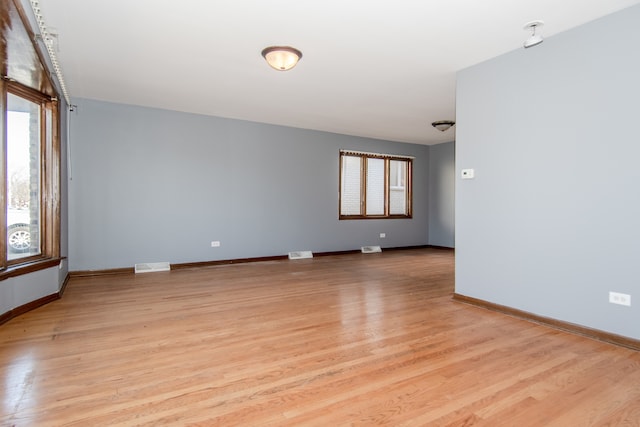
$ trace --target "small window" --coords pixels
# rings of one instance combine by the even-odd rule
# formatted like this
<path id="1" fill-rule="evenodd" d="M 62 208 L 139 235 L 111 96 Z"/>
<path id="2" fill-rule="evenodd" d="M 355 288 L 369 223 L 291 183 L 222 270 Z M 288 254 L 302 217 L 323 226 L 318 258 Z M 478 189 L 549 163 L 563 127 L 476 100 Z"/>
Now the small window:
<path id="1" fill-rule="evenodd" d="M 357 152 L 342 150 L 340 154 L 340 160 L 339 219 L 395 218 L 412 218 L 412 194 L 411 189 L 412 157 Z"/>

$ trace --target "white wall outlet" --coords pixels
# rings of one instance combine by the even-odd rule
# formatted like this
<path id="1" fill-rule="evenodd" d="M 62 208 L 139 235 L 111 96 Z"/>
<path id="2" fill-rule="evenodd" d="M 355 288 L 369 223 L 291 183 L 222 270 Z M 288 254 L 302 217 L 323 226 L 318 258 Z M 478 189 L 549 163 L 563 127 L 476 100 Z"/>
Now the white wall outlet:
<path id="1" fill-rule="evenodd" d="M 462 169 L 461 172 L 461 178 L 464 179 L 474 179 L 474 169 Z"/>
<path id="2" fill-rule="evenodd" d="M 613 304 L 617 304 L 627 306 L 631 306 L 631 296 L 627 294 L 620 293 L 614 292 L 609 292 L 609 302 Z"/>
<path id="3" fill-rule="evenodd" d="M 386 233 L 380 233 L 379 236 L 381 238 L 386 238 Z"/>
<path id="4" fill-rule="evenodd" d="M 212 241 L 211 243 L 211 247 L 220 247 L 221 244 L 220 241 Z"/>

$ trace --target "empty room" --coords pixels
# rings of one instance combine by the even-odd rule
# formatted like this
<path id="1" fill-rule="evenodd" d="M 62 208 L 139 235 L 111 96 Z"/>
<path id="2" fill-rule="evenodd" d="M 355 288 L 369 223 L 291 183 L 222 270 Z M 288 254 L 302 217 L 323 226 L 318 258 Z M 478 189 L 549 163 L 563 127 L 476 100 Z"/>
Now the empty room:
<path id="1" fill-rule="evenodd" d="M 1 7 L 2 201 L 0 288 L 0 426 L 372 426 L 640 426 L 640 198 L 636 183 L 640 181 L 640 56 L 640 1 L 564 2 L 309 1 L 3 0 Z"/>

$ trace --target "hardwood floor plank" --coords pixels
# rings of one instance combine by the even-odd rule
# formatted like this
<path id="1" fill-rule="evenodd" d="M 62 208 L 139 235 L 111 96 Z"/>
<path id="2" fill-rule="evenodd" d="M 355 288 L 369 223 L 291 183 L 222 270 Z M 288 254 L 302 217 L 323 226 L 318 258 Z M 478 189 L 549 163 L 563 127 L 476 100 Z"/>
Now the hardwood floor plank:
<path id="1" fill-rule="evenodd" d="M 295 261 L 283 260 L 188 269 L 139 275 L 71 277 L 63 298 L 0 325 L 0 367 L 4 387 L 0 387 L 0 426 L 126 426 L 133 425 L 316 426 L 364 425 L 509 426 L 640 425 L 640 353 L 450 300 L 453 292 L 453 252 L 430 249 L 417 249 L 368 255 L 352 254 Z"/>

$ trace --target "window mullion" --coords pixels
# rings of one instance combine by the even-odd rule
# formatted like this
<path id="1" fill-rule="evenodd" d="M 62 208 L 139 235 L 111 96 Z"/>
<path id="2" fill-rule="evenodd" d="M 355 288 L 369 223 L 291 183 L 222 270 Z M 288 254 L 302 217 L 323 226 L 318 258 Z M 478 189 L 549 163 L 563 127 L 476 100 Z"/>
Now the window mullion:
<path id="1" fill-rule="evenodd" d="M 367 176 L 368 164 L 366 156 L 361 156 L 361 202 L 360 215 L 367 216 L 366 204 L 367 196 L 366 198 L 367 182 Z"/>
<path id="2" fill-rule="evenodd" d="M 407 205 L 406 214 L 410 217 L 412 217 L 412 196 L 413 192 L 412 187 L 412 166 L 413 162 L 409 160 L 406 164 L 405 180 L 406 192 L 405 196 Z"/>
<path id="3" fill-rule="evenodd" d="M 39 220 L 40 222 L 40 246 L 42 255 L 51 253 L 51 242 L 49 234 L 50 229 L 49 224 L 51 200 L 51 192 L 48 166 L 51 160 L 50 155 L 50 150 L 52 138 L 52 125 L 51 102 L 41 102 L 41 129 L 40 168 L 41 172 L 40 183 L 41 188 Z"/>
<path id="4" fill-rule="evenodd" d="M 1 132 L 0 141 L 1 150 L 0 171 L 0 179 L 2 179 L 0 198 L 3 208 L 0 213 L 0 224 L 4 224 L 0 228 L 0 238 L 1 242 L 0 247 L 1 251 L 0 268 L 3 270 L 7 268 L 7 254 L 8 250 L 7 241 L 7 230 L 6 226 L 7 222 L 7 196 L 7 177 L 6 168 L 7 146 L 7 134 L 6 130 L 7 110 L 7 86 L 5 81 L 0 78 L 0 128 Z"/>
<path id="5" fill-rule="evenodd" d="M 390 160 L 387 158 L 385 159 L 384 168 L 384 217 L 388 217 L 390 212 L 389 208 L 390 204 L 390 190 L 389 192 L 390 186 Z"/>

